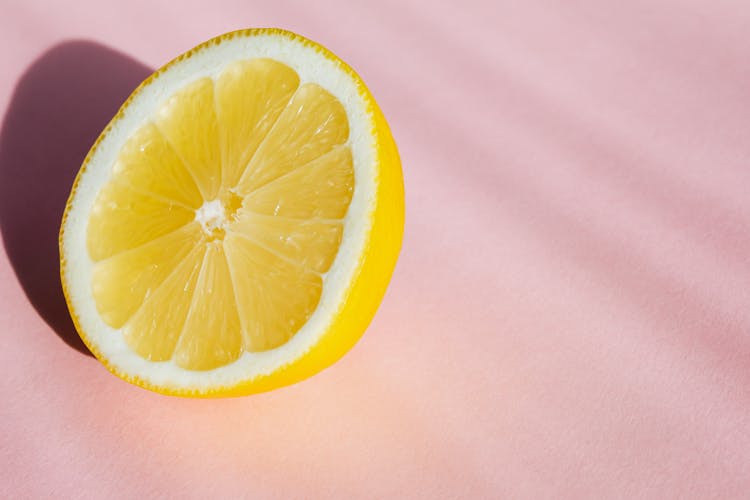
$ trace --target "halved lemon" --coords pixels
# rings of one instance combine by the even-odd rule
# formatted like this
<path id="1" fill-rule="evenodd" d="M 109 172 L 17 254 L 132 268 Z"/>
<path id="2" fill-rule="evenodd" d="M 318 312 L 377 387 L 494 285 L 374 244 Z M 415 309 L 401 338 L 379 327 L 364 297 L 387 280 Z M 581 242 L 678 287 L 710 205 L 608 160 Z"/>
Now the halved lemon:
<path id="1" fill-rule="evenodd" d="M 160 68 L 135 90 L 97 140 L 84 161 L 67 204 L 60 233 L 61 277 L 69 309 L 83 341 L 111 372 L 128 381 L 161 393 L 190 396 L 242 395 L 271 389 L 302 380 L 334 362 L 355 344 L 370 321 L 385 292 L 400 249 L 404 217 L 403 181 L 397 150 L 381 111 L 357 73 L 326 49 L 298 35 L 278 29 L 253 29 L 229 33 L 205 42 Z"/>

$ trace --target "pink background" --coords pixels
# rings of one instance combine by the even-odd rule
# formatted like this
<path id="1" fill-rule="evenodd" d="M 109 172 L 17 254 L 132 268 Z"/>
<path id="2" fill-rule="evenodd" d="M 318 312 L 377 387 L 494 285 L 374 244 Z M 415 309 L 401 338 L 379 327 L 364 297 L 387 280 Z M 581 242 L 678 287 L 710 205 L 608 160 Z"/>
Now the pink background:
<path id="1" fill-rule="evenodd" d="M 0 7 L 0 221 L 4 243 L 0 257 L 0 497 L 111 498 L 171 497 L 342 498 L 747 497 L 750 486 L 750 7 L 746 1 L 460 1 L 448 6 L 429 1 L 326 2 L 1 2 Z M 255 397 L 210 401 L 164 398 L 119 381 L 81 351 L 62 303 L 57 276 L 56 229 L 72 177 L 94 137 L 133 87 L 153 68 L 213 35 L 249 26 L 281 26 L 324 43 L 353 65 L 379 100 L 401 149 L 407 193 L 407 224 L 402 256 L 384 302 L 364 339 L 338 364 L 304 383 Z"/>

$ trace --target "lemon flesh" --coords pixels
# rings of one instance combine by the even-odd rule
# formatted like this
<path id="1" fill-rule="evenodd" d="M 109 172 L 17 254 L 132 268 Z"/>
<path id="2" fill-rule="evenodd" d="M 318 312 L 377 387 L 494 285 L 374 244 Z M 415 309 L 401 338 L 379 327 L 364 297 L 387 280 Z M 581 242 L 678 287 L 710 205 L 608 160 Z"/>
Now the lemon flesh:
<path id="1" fill-rule="evenodd" d="M 188 370 L 208 370 L 230 364 L 246 352 L 266 351 L 283 345 L 302 327 L 317 307 L 329 268 L 337 255 L 344 230 L 343 221 L 352 198 L 354 179 L 347 115 L 339 100 L 316 83 L 301 83 L 293 68 L 272 59 L 257 58 L 232 62 L 218 76 L 201 78 L 189 83 L 165 99 L 154 114 L 130 136 L 118 154 L 109 180 L 99 191 L 88 219 L 85 245 L 94 264 L 90 287 L 100 317 L 110 326 L 121 331 L 128 346 L 142 358 L 152 361 L 171 361 Z"/>

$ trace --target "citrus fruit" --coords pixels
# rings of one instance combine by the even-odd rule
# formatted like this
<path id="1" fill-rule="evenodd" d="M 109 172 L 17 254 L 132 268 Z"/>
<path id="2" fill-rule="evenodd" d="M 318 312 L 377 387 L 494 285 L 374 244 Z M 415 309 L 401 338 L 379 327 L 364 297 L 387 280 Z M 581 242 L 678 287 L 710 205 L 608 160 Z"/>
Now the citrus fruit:
<path id="1" fill-rule="evenodd" d="M 277 29 L 251 29 L 225 34 L 199 45 L 156 71 L 135 90 L 92 146 L 76 178 L 63 217 L 60 235 L 61 277 L 68 306 L 79 333 L 91 352 L 114 374 L 137 385 L 166 394 L 206 397 L 255 393 L 297 382 L 332 364 L 354 345 L 372 318 L 389 281 L 400 249 L 404 218 L 403 182 L 397 150 L 383 115 L 358 74 L 325 48 L 296 34 Z"/>

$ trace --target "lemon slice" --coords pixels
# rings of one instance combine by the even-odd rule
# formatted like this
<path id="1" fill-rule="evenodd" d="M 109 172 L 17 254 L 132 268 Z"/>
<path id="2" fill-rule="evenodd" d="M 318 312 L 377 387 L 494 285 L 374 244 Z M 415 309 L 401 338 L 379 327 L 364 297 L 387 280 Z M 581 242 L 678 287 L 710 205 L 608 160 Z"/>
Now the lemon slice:
<path id="1" fill-rule="evenodd" d="M 102 363 L 117 376 L 148 389 L 173 395 L 214 396 L 250 394 L 297 382 L 330 365 L 354 345 L 373 316 L 389 282 L 401 244 L 404 215 L 403 185 L 399 159 L 390 131 L 374 99 L 357 74 L 328 50 L 295 34 L 277 29 L 252 29 L 225 34 L 200 45 L 158 70 L 135 90 L 91 148 L 76 179 L 63 218 L 60 235 L 61 277 L 69 309 L 83 341 Z"/>

